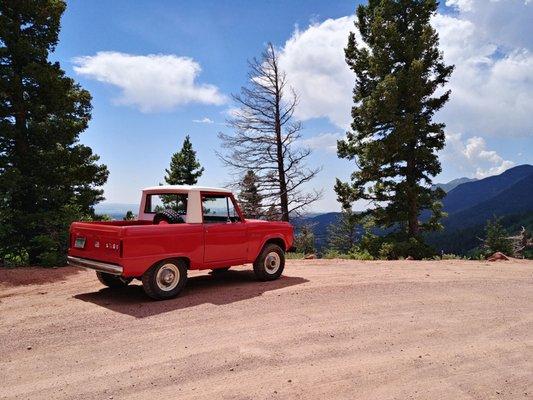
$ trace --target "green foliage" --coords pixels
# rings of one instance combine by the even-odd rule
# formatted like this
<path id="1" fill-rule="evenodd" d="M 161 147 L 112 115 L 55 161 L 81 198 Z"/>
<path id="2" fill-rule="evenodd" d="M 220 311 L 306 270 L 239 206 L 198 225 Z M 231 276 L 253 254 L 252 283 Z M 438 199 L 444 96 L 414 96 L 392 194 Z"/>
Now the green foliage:
<path id="1" fill-rule="evenodd" d="M 360 250 L 356 248 L 348 254 L 350 259 L 365 261 L 370 261 L 375 259 L 375 257 L 370 254 L 367 250 Z"/>
<path id="2" fill-rule="evenodd" d="M 465 259 L 465 257 L 459 255 L 453 254 L 442 254 L 442 256 L 440 258 L 443 260 L 458 260 Z"/>
<path id="3" fill-rule="evenodd" d="M 393 243 L 384 242 L 381 246 L 378 254 L 380 259 L 389 260 L 393 260 L 397 258 L 395 252 L 395 247 Z"/>
<path id="4" fill-rule="evenodd" d="M 378 226 L 399 231 L 404 235 L 390 237 L 402 240 L 391 248 L 387 245 L 376 252 L 375 245 L 367 251 L 376 257 L 382 249 L 382 256 L 395 257 L 409 253 L 425 254 L 420 232 L 441 229 L 440 219 L 443 215 L 441 201 L 445 193 L 441 189 L 433 190 L 431 186 L 432 180 L 442 169 L 436 153 L 443 148 L 445 142 L 444 125 L 432 121 L 433 116 L 448 100 L 450 91 L 442 92 L 435 96 L 435 91 L 446 83 L 454 67 L 445 65 L 438 47 L 438 35 L 429 23 L 437 8 L 437 2 L 433 0 L 422 1 L 414 0 L 399 1 L 389 0 L 374 1 L 358 7 L 356 24 L 365 46 L 356 42 L 355 35 L 351 32 L 345 53 L 347 63 L 356 75 L 352 110 L 353 122 L 346 138 L 338 142 L 338 156 L 355 161 L 359 169 L 352 174 L 351 182 L 336 181 L 335 189 L 340 200 L 347 206 L 360 199 L 371 202 L 374 206 L 365 213 L 371 215 Z M 428 210 L 430 216 L 422 223 L 418 220 L 422 210 Z"/>
<path id="5" fill-rule="evenodd" d="M 262 208 L 262 197 L 259 192 L 258 187 L 258 177 L 253 170 L 248 170 L 240 184 L 239 203 L 242 210 L 246 218 L 257 219 L 263 215 Z"/>
<path id="6" fill-rule="evenodd" d="M 130 210 L 128 210 L 123 218 L 124 221 L 130 221 L 135 219 L 135 217 L 134 213 Z"/>
<path id="7" fill-rule="evenodd" d="M 322 256 L 322 258 L 327 259 L 350 259 L 350 255 L 346 253 L 342 253 L 337 250 L 328 249 Z"/>
<path id="8" fill-rule="evenodd" d="M 296 249 L 296 251 L 305 254 L 310 254 L 315 253 L 315 238 L 314 233 L 311 226 L 307 225 L 303 225 L 299 230 L 299 232 L 295 235 L 294 246 Z"/>
<path id="9" fill-rule="evenodd" d="M 196 152 L 193 150 L 189 135 L 187 135 L 183 143 L 181 150 L 173 154 L 171 160 L 169 169 L 166 170 L 165 182 L 170 185 L 195 185 L 205 170 L 200 164 L 196 157 Z"/>
<path id="10" fill-rule="evenodd" d="M 359 251 L 368 253 L 375 259 L 395 260 L 410 257 L 417 259 L 429 258 L 435 255 L 435 251 L 429 246 L 419 237 L 409 237 L 403 233 L 397 233 L 397 232 L 382 236 L 378 236 L 371 233 L 367 232 L 363 237 L 357 247 Z"/>
<path id="11" fill-rule="evenodd" d="M 501 218 L 495 216 L 492 220 L 488 220 L 486 225 L 485 232 L 485 238 L 483 243 L 483 247 L 486 255 L 490 255 L 496 252 L 501 252 L 509 256 L 513 252 L 511 240 L 508 238 L 508 234 L 501 222 Z"/>
<path id="12" fill-rule="evenodd" d="M 343 209 L 337 220 L 328 227 L 327 232 L 327 249 L 331 251 L 335 251 L 342 254 L 346 254 L 353 248 L 356 243 L 358 234 L 358 229 L 360 225 L 360 220 L 358 215 L 353 212 L 351 208 Z"/>
<path id="13" fill-rule="evenodd" d="M 298 252 L 288 252 L 285 254 L 285 258 L 288 259 L 304 259 L 305 255 L 304 253 Z"/>
<path id="14" fill-rule="evenodd" d="M 0 1 L 0 226 L 0 260 L 22 260 L 33 265 L 49 265 L 62 262 L 66 245 L 69 223 L 83 214 L 93 214 L 93 205 L 102 199 L 103 190 L 97 189 L 107 181 L 108 172 L 106 166 L 97 164 L 99 157 L 93 154 L 90 148 L 79 143 L 79 135 L 87 128 L 91 115 L 91 96 L 61 70 L 59 63 L 48 61 L 48 57 L 57 44 L 61 18 L 66 6 L 64 1 L 54 0 L 34 1 Z"/>

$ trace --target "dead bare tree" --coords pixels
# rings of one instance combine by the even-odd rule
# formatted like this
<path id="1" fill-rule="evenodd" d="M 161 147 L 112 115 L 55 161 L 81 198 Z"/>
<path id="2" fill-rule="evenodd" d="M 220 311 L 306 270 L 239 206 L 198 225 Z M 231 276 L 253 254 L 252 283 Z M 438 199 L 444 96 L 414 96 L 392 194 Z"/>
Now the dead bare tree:
<path id="1" fill-rule="evenodd" d="M 513 250 L 513 256 L 519 258 L 524 258 L 524 253 L 529 249 L 533 248 L 533 238 L 531 234 L 522 225 L 520 232 L 513 236 L 506 238 L 511 241 L 511 243 Z"/>
<path id="2" fill-rule="evenodd" d="M 260 58 L 249 62 L 249 84 L 241 89 L 241 94 L 232 96 L 238 107 L 226 124 L 234 130 L 232 134 L 220 133 L 219 137 L 223 142 L 222 147 L 228 150 L 225 154 L 217 153 L 222 162 L 233 170 L 238 180 L 250 169 L 257 175 L 257 184 L 265 209 L 279 210 L 279 219 L 289 221 L 291 215 L 296 214 L 321 197 L 321 191 L 306 192 L 303 186 L 318 174 L 321 168 L 307 168 L 305 161 L 312 150 L 298 145 L 297 141 L 300 137 L 301 123 L 293 118 L 294 112 L 298 102 L 298 98 L 294 90 L 288 86 L 285 73 L 279 69 L 277 52 L 270 42 Z"/>

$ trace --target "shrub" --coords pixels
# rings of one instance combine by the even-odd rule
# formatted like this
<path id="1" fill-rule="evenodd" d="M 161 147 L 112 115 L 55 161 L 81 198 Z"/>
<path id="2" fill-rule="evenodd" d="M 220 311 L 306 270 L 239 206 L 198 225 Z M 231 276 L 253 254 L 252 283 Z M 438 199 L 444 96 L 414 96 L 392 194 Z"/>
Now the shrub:
<path id="1" fill-rule="evenodd" d="M 349 253 L 349 257 L 350 259 L 368 261 L 376 259 L 367 251 L 365 250 L 355 250 Z"/>
<path id="2" fill-rule="evenodd" d="M 329 249 L 324 253 L 322 258 L 327 259 L 349 259 L 351 258 L 349 254 L 345 254 L 338 251 Z"/>
<path id="3" fill-rule="evenodd" d="M 451 254 L 442 254 L 441 259 L 444 260 L 464 259 L 464 257 L 460 256 L 461 255 Z"/>
<path id="4" fill-rule="evenodd" d="M 315 238 L 312 226 L 308 225 L 303 225 L 295 236 L 294 241 L 294 246 L 297 252 L 306 254 L 310 254 L 315 253 Z"/>
<path id="5" fill-rule="evenodd" d="M 295 252 L 288 252 L 285 254 L 285 258 L 288 259 L 303 259 L 305 255 L 303 254 L 305 253 Z"/>
<path id="6" fill-rule="evenodd" d="M 496 252 L 501 252 L 505 254 L 509 255 L 513 253 L 512 244 L 511 240 L 508 238 L 508 234 L 501 223 L 501 218 L 494 217 L 492 220 L 488 220 L 486 226 L 485 233 L 486 231 L 486 237 L 483 243 L 485 251 L 485 255 L 490 255 Z"/>
<path id="7" fill-rule="evenodd" d="M 392 260 L 398 258 L 395 253 L 395 247 L 393 243 L 383 243 L 381 246 L 378 254 L 380 259 L 388 260 Z"/>
<path id="8" fill-rule="evenodd" d="M 421 237 L 414 237 L 408 238 L 401 233 L 393 233 L 381 238 L 381 242 L 375 241 L 374 245 L 378 243 L 380 244 L 378 251 L 369 251 L 375 258 L 391 260 L 406 259 L 404 258 L 411 257 L 419 260 L 421 259 L 433 257 L 435 255 L 435 251 L 431 246 L 427 245 Z"/>

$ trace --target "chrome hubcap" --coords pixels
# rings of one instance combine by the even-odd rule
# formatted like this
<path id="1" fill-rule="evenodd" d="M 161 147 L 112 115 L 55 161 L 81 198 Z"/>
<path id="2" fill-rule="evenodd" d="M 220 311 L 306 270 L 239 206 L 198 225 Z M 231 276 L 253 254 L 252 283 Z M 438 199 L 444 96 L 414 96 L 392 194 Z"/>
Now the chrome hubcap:
<path id="1" fill-rule="evenodd" d="M 274 252 L 271 252 L 266 256 L 264 264 L 266 271 L 270 274 L 274 274 L 279 270 L 281 263 L 281 259 L 278 253 Z"/>
<path id="2" fill-rule="evenodd" d="M 159 288 L 164 291 L 169 291 L 175 288 L 179 282 L 180 274 L 179 270 L 176 265 L 169 263 L 162 266 L 158 271 L 156 277 L 156 281 Z"/>

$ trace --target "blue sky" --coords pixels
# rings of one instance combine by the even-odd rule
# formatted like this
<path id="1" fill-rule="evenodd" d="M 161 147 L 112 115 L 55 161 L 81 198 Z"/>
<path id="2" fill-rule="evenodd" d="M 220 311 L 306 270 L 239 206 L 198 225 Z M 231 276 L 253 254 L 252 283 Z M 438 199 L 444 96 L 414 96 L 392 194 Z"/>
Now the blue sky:
<path id="1" fill-rule="evenodd" d="M 324 189 L 324 198 L 312 208 L 314 212 L 338 209 L 332 187 L 336 176 L 346 180 L 354 166 L 349 161 L 336 159 L 334 143 L 347 129 L 353 77 L 344 64 L 343 49 L 348 31 L 352 29 L 353 12 L 357 3 L 352 1 L 271 1 L 265 2 L 221 1 L 70 1 L 63 17 L 60 41 L 53 58 L 93 96 L 93 116 L 89 129 L 81 135 L 81 141 L 91 146 L 111 172 L 104 194 L 109 202 L 136 203 L 141 188 L 161 182 L 172 153 L 180 146 L 185 134 L 189 134 L 206 171 L 199 184 L 219 187 L 229 181 L 229 171 L 224 170 L 214 153 L 221 146 L 216 133 L 227 130 L 223 123 L 232 107 L 229 96 L 246 83 L 247 60 L 259 54 L 269 40 L 279 49 L 282 65 L 301 99 L 297 116 L 305 124 L 301 144 L 315 149 L 308 164 L 323 166 L 323 171 L 308 188 Z M 442 50 L 448 62 L 457 64 L 451 83 L 453 101 L 436 117 L 447 124 L 448 145 L 442 154 L 443 172 L 437 181 L 446 181 L 460 176 L 481 177 L 500 172 L 514 165 L 533 162 L 533 121 L 533 32 L 529 22 L 533 17 L 533 2 L 510 0 L 491 2 L 471 0 L 447 0 L 433 22 L 441 37 Z"/>

